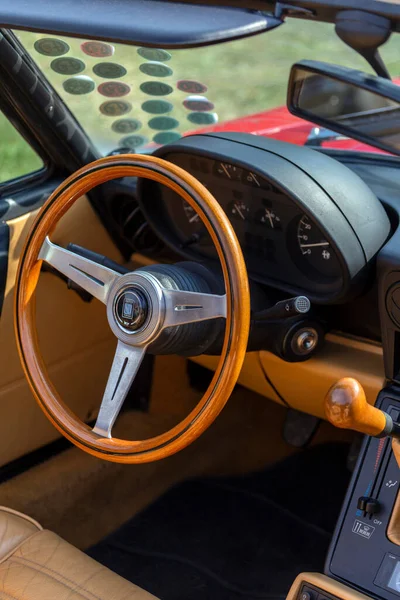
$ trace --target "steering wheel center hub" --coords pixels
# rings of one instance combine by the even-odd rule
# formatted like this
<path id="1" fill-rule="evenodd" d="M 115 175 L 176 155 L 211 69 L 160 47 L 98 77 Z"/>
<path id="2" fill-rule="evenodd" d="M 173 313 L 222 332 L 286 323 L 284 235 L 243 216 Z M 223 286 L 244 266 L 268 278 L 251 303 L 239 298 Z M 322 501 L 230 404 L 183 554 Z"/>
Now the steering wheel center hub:
<path id="1" fill-rule="evenodd" d="M 126 331 L 133 332 L 140 330 L 148 318 L 149 310 L 149 303 L 144 293 L 133 287 L 128 287 L 121 291 L 116 297 L 114 305 L 114 309 L 115 319 L 122 329 Z"/>
<path id="2" fill-rule="evenodd" d="M 162 288 L 156 279 L 144 271 L 137 271 L 128 273 L 120 277 L 116 283 L 111 289 L 107 303 L 107 314 L 110 327 L 118 339 L 129 345 L 147 345 L 160 333 L 165 313 Z"/>

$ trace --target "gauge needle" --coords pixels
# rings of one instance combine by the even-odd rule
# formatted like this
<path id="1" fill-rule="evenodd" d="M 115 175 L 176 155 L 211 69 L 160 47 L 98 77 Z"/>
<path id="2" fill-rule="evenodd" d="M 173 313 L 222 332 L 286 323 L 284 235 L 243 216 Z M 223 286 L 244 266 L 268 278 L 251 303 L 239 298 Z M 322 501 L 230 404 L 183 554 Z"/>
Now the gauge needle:
<path id="1" fill-rule="evenodd" d="M 328 242 L 319 242 L 321 243 L 305 244 L 301 244 L 300 247 L 303 248 L 315 247 L 324 246 L 328 246 L 331 244 Z"/>
<path id="2" fill-rule="evenodd" d="M 268 218 L 272 229 L 274 229 L 274 225 L 272 215 L 270 211 L 268 210 L 266 210 L 266 217 Z"/>
<path id="3" fill-rule="evenodd" d="M 221 166 L 223 170 L 229 179 L 231 179 L 231 177 L 227 169 L 224 164 L 221 163 Z"/>
<path id="4" fill-rule="evenodd" d="M 198 220 L 199 219 L 199 215 L 197 214 L 193 215 L 189 220 L 189 223 L 191 223 Z"/>
<path id="5" fill-rule="evenodd" d="M 244 215 L 237 204 L 234 204 L 234 208 L 235 208 L 242 219 L 243 220 L 245 220 L 245 216 Z"/>
<path id="6" fill-rule="evenodd" d="M 255 182 L 258 187 L 260 187 L 260 184 L 257 179 L 254 173 L 250 172 L 249 174 L 251 179 Z"/>

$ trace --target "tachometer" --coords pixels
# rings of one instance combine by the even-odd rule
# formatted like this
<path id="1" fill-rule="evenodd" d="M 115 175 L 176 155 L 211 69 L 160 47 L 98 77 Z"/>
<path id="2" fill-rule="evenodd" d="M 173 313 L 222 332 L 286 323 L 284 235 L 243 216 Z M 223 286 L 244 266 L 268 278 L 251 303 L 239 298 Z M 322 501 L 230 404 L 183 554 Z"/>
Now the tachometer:
<path id="1" fill-rule="evenodd" d="M 339 277 L 341 274 L 341 268 L 335 252 L 332 248 L 330 243 L 325 237 L 317 225 L 305 214 L 299 221 L 297 229 L 297 239 L 302 258 L 303 270 L 312 278 L 312 271 L 315 270 L 320 274 L 328 278 Z"/>

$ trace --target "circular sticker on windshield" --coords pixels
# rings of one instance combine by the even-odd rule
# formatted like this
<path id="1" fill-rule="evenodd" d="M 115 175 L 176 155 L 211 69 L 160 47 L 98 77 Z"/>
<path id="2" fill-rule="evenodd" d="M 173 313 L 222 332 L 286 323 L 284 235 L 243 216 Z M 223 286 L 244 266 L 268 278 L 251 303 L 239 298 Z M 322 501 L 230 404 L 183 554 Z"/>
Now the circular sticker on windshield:
<path id="1" fill-rule="evenodd" d="M 124 146 L 127 146 L 132 148 L 136 148 L 142 146 L 148 142 L 148 140 L 146 137 L 138 135 L 130 135 L 132 136 L 128 136 L 121 139 L 120 144 Z"/>
<path id="2" fill-rule="evenodd" d="M 183 102 L 184 107 L 189 110 L 199 112 L 205 112 L 210 111 L 214 109 L 214 104 L 207 99 L 206 97 L 193 95 L 194 96 L 188 96 Z"/>
<path id="3" fill-rule="evenodd" d="M 171 131 L 167 131 L 165 132 L 160 132 L 154 135 L 153 140 L 156 143 L 162 145 L 170 143 L 178 140 L 182 136 L 177 132 Z"/>
<path id="4" fill-rule="evenodd" d="M 37 52 L 43 55 L 48 56 L 61 56 L 67 53 L 70 49 L 68 44 L 62 40 L 54 38 L 43 38 L 38 40 L 34 43 L 34 47 Z"/>
<path id="5" fill-rule="evenodd" d="M 128 102 L 120 100 L 115 100 L 113 101 L 108 101 L 103 103 L 99 108 L 100 112 L 105 115 L 114 117 L 123 115 L 129 113 L 132 109 L 132 105 Z"/>
<path id="6" fill-rule="evenodd" d="M 107 97 L 121 97 L 129 94 L 131 90 L 130 86 L 124 83 L 118 82 L 106 82 L 99 85 L 97 89 L 100 94 Z"/>
<path id="7" fill-rule="evenodd" d="M 98 76 L 107 79 L 117 79 L 126 76 L 127 72 L 126 68 L 121 65 L 116 63 L 106 62 L 96 64 L 93 68 L 93 72 Z"/>
<path id="8" fill-rule="evenodd" d="M 155 117 L 149 120 L 148 125 L 151 129 L 162 130 L 162 131 L 176 128 L 179 124 L 178 120 L 171 117 L 163 116 L 158 116 L 160 117 Z"/>
<path id="9" fill-rule="evenodd" d="M 115 48 L 111 45 L 103 42 L 97 41 L 88 41 L 82 43 L 80 47 L 83 52 L 87 55 L 92 57 L 101 58 L 109 57 L 114 54 Z"/>
<path id="10" fill-rule="evenodd" d="M 200 82 L 193 80 L 179 80 L 177 83 L 177 88 L 181 91 L 185 92 L 189 94 L 200 94 L 205 93 L 208 89 L 206 85 L 205 85 Z"/>
<path id="11" fill-rule="evenodd" d="M 194 112 L 192 112 L 187 117 L 190 122 L 199 125 L 209 125 L 214 124 L 218 122 L 218 117 L 217 113 Z"/>
<path id="12" fill-rule="evenodd" d="M 78 59 L 70 57 L 60 57 L 62 58 L 57 58 L 52 61 L 50 67 L 51 65 L 52 70 L 59 74 L 66 75 L 73 75 L 77 74 L 81 72 L 85 69 L 85 63 Z"/>
<path id="13" fill-rule="evenodd" d="M 144 102 L 141 106 L 142 110 L 148 113 L 153 114 L 162 114 L 166 113 L 171 112 L 173 108 L 172 104 L 166 101 L 162 100 L 149 100 Z"/>
<path id="14" fill-rule="evenodd" d="M 124 118 L 126 119 L 120 119 L 116 121 L 112 124 L 112 130 L 117 133 L 124 134 L 132 133 L 140 129 L 142 125 L 141 122 L 135 119 Z"/>
<path id="15" fill-rule="evenodd" d="M 166 62 L 171 59 L 171 54 L 163 49 L 151 48 L 144 48 L 142 47 L 137 49 L 137 53 L 143 58 L 150 61 L 161 61 Z"/>
<path id="16" fill-rule="evenodd" d="M 78 95 L 82 95 L 87 94 L 91 92 L 95 89 L 95 82 L 89 77 L 84 75 L 80 75 L 66 80 L 62 84 L 65 91 L 71 94 Z"/>
<path id="17" fill-rule="evenodd" d="M 144 63 L 139 66 L 139 70 L 143 73 L 153 77 L 165 77 L 169 76 L 173 74 L 173 70 L 168 66 L 160 62 L 153 61 L 151 62 Z"/>
<path id="18" fill-rule="evenodd" d="M 140 86 L 140 90 L 146 94 L 154 96 L 163 96 L 171 94 L 173 90 L 171 86 L 165 83 L 157 81 L 149 81 L 143 82 Z"/>

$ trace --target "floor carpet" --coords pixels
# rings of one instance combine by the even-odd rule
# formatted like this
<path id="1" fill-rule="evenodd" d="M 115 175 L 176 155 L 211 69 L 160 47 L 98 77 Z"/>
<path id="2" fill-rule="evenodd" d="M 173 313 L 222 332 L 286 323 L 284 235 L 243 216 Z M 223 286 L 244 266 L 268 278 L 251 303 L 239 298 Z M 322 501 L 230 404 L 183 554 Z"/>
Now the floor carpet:
<path id="1" fill-rule="evenodd" d="M 346 467 L 348 444 L 325 444 L 301 452 L 264 471 L 242 477 L 189 480 L 172 488 L 154 503 L 115 532 L 88 550 L 88 554 L 124 577 L 164 600 L 226 600 L 283 599 L 296 575 L 302 571 L 322 571 L 325 557 L 349 479 Z"/>

